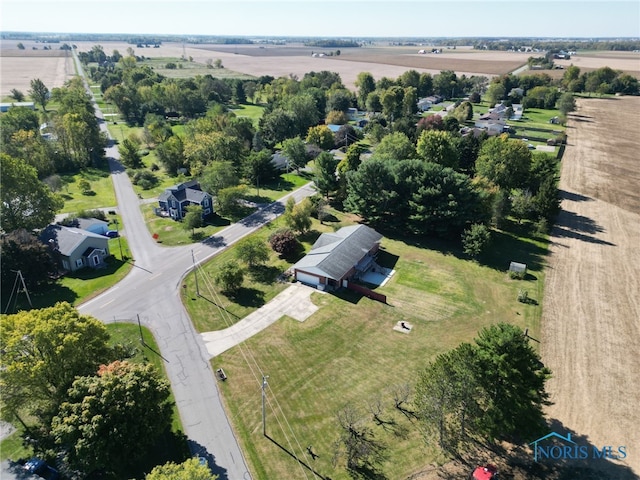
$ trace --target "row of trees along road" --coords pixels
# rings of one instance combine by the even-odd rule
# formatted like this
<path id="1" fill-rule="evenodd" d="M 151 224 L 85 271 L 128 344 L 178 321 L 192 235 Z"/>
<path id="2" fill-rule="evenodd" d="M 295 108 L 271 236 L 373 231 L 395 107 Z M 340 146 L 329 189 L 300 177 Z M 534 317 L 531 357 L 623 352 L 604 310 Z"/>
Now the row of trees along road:
<path id="1" fill-rule="evenodd" d="M 69 303 L 58 303 L 53 307 L 4 316 L 0 337 L 4 352 L 0 358 L 1 414 L 3 420 L 22 424 L 24 440 L 39 455 L 55 462 L 67 477 L 84 476 L 101 471 L 111 478 L 128 478 L 140 474 L 141 460 L 148 456 L 170 429 L 172 414 L 169 385 L 150 364 L 131 363 L 128 359 L 134 353 L 131 348 L 121 345 L 110 346 L 108 333 L 104 325 L 94 318 L 80 314 Z M 187 463 L 180 466 L 168 465 L 149 475 L 150 479 L 189 478 L 214 479 L 209 470 Z M 189 457 L 187 452 L 174 452 L 180 462 Z M 173 476 L 178 471 L 195 472 L 196 476 Z"/>

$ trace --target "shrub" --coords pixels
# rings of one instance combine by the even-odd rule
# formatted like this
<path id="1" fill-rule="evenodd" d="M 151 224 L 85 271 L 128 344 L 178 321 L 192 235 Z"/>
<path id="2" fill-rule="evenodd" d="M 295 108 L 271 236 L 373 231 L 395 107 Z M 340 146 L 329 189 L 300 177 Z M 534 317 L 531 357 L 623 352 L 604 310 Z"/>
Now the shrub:
<path id="1" fill-rule="evenodd" d="M 133 185 L 138 185 L 145 190 L 149 190 L 159 183 L 159 179 L 155 174 L 148 170 L 139 170 L 131 175 Z"/>
<path id="2" fill-rule="evenodd" d="M 282 255 L 286 255 L 294 252 L 298 249 L 299 243 L 295 235 L 291 229 L 287 228 L 282 228 L 277 230 L 270 235 L 268 240 L 271 247 L 274 251 Z"/>

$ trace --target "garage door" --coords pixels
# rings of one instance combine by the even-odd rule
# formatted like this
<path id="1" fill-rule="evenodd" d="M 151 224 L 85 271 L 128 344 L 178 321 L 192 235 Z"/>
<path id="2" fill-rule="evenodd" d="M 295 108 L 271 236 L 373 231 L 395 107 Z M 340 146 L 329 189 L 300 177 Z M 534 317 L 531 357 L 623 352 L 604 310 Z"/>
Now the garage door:
<path id="1" fill-rule="evenodd" d="M 309 285 L 316 286 L 320 284 L 320 279 L 319 277 L 302 272 L 296 272 L 296 279 L 301 282 Z"/>

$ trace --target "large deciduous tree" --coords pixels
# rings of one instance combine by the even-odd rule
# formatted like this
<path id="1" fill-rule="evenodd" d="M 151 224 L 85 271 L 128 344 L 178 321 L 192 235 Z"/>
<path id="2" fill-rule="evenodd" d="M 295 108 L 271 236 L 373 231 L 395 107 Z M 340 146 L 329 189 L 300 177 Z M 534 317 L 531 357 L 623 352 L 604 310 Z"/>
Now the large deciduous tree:
<path id="1" fill-rule="evenodd" d="M 569 113 L 576 110 L 576 102 L 573 94 L 569 92 L 564 92 L 559 98 L 556 105 L 562 115 L 565 116 Z"/>
<path id="2" fill-rule="evenodd" d="M 92 317 L 82 315 L 68 303 L 58 303 L 53 307 L 22 312 L 4 317 L 0 336 L 3 352 L 0 358 L 0 384 L 2 388 L 2 413 L 5 418 L 17 413 L 25 412 L 38 417 L 46 422 L 56 410 L 76 376 L 90 375 L 95 373 L 99 365 L 112 359 L 113 352 L 107 345 L 109 337 L 104 325 Z"/>
<path id="3" fill-rule="evenodd" d="M 217 162 L 212 162 L 203 169 L 200 178 L 200 183 L 203 190 L 214 196 L 216 196 L 220 190 L 238 185 L 239 181 L 238 174 L 235 167 L 232 162 L 226 161 L 215 161 Z"/>
<path id="4" fill-rule="evenodd" d="M 311 144 L 316 145 L 321 149 L 325 150 L 330 149 L 334 146 L 335 140 L 333 132 L 325 125 L 318 125 L 318 126 L 309 127 L 306 138 L 306 142 Z"/>
<path id="5" fill-rule="evenodd" d="M 308 157 L 304 142 L 300 137 L 284 140 L 282 147 L 282 154 L 289 160 L 289 166 L 298 170 L 306 165 Z"/>
<path id="6" fill-rule="evenodd" d="M 229 261 L 220 266 L 220 267 L 214 276 L 214 282 L 220 289 L 224 293 L 231 295 L 235 294 L 241 287 L 244 280 L 244 270 L 236 261 Z"/>
<path id="7" fill-rule="evenodd" d="M 459 154 L 456 145 L 456 140 L 453 135 L 449 132 L 434 130 L 424 130 L 418 139 L 416 150 L 419 156 L 426 161 L 440 164 L 445 167 L 456 169 L 459 163 Z"/>
<path id="8" fill-rule="evenodd" d="M 52 433 L 66 454 L 66 460 L 71 467 L 88 473 L 101 469 L 121 475 L 136 463 L 155 443 L 161 434 L 171 426 L 172 406 L 170 399 L 170 387 L 151 364 L 137 364 L 117 361 L 100 368 L 97 375 L 81 377 L 74 381 L 67 394 L 68 398 L 60 407 L 59 413 L 52 421 Z"/>
<path id="9" fill-rule="evenodd" d="M 190 205 L 187 209 L 185 216 L 184 216 L 182 225 L 185 230 L 191 230 L 191 235 L 193 236 L 196 228 L 200 228 L 204 225 L 203 218 L 203 210 L 202 206 L 198 205 Z"/>
<path id="10" fill-rule="evenodd" d="M 56 272 L 56 266 L 46 246 L 32 234 L 23 229 L 18 229 L 6 235 L 0 242 L 0 254 L 2 258 L 2 266 L 0 273 L 4 292 L 15 284 L 16 272 L 20 271 L 29 290 L 39 290 L 53 282 L 53 276 Z"/>
<path id="11" fill-rule="evenodd" d="M 525 186 L 529 174 L 532 157 L 531 153 L 523 141 L 509 139 L 505 134 L 497 137 L 493 137 L 485 141 L 481 146 L 478 157 L 476 161 L 476 173 L 486 178 L 500 187 L 507 190 L 520 187 Z"/>
<path id="12" fill-rule="evenodd" d="M 145 476 L 145 480 L 217 480 L 218 476 L 213 474 L 207 465 L 200 464 L 198 458 L 191 458 L 179 464 L 172 462 L 163 465 L 157 466 L 149 473 Z"/>
<path id="13" fill-rule="evenodd" d="M 50 94 L 49 90 L 46 86 L 43 81 L 37 78 L 31 80 L 30 84 L 30 88 L 28 92 L 31 97 L 35 103 L 41 105 L 44 111 L 46 111 L 46 104 L 48 103 Z"/>
<path id="14" fill-rule="evenodd" d="M 246 263 L 250 267 L 263 264 L 269 259 L 269 251 L 266 243 L 261 238 L 255 237 L 249 237 L 237 243 L 235 250 L 236 257 L 241 261 Z"/>
<path id="15" fill-rule="evenodd" d="M 355 83 L 356 88 L 357 86 L 357 101 L 359 108 L 363 110 L 367 108 L 367 99 L 369 94 L 375 90 L 375 81 L 372 75 L 368 72 L 360 72 L 357 77 Z"/>
<path id="16" fill-rule="evenodd" d="M 43 228 L 53 220 L 57 211 L 62 208 L 63 202 L 61 198 L 50 190 L 48 186 L 39 180 L 36 169 L 31 166 L 4 153 L 0 153 L 0 185 L 1 211 L 0 215 L 1 227 L 6 233 L 21 228 L 29 231 L 39 228 Z"/>
<path id="17" fill-rule="evenodd" d="M 403 133 L 397 132 L 385 136 L 375 150 L 372 156 L 372 159 L 378 159 L 388 161 L 399 161 L 417 157 L 416 156 L 415 148 L 413 142 Z"/>

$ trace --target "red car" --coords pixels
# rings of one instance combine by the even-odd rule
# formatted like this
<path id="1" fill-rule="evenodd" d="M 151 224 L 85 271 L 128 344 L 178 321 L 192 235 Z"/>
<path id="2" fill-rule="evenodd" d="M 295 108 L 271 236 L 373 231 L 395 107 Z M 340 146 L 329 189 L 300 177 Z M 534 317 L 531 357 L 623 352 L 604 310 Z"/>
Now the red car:
<path id="1" fill-rule="evenodd" d="M 471 478 L 473 480 L 498 480 L 498 472 L 497 468 L 493 465 L 488 464 L 484 466 L 478 466 L 473 472 Z"/>

